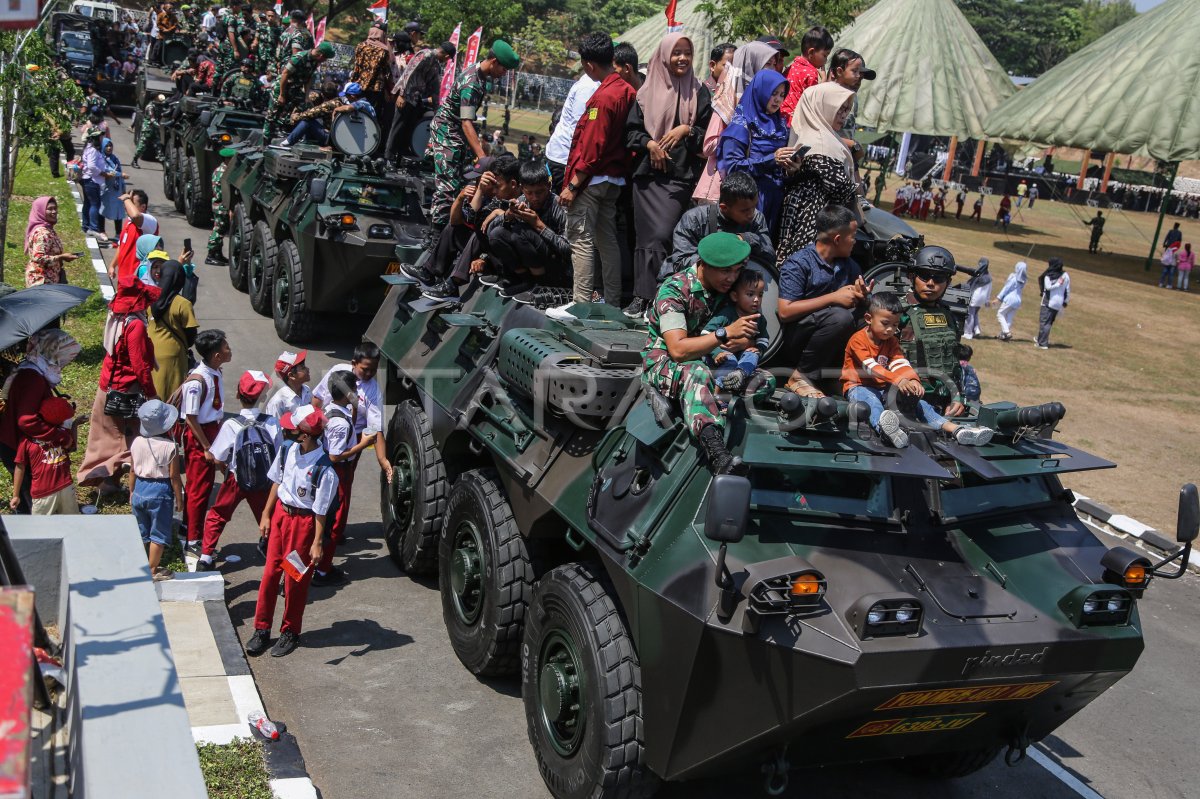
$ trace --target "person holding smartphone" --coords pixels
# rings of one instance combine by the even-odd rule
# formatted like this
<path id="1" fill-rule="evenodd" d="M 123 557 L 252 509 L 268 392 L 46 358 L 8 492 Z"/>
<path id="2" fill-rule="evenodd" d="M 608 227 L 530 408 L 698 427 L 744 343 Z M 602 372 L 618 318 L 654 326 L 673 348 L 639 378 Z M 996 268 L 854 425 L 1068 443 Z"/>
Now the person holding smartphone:
<path id="1" fill-rule="evenodd" d="M 29 258 L 25 272 L 27 287 L 48 283 L 67 283 L 64 265 L 81 257 L 83 253 L 65 253 L 62 241 L 55 229 L 58 218 L 57 199 L 49 195 L 36 198 L 30 209 L 25 236 L 24 252 Z"/>

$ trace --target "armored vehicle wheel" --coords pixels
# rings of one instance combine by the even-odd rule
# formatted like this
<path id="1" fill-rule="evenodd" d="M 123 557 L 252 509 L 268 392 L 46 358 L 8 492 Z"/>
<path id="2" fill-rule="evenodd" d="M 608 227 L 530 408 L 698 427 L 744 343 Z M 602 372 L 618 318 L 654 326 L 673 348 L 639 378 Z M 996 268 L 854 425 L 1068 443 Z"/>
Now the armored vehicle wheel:
<path id="1" fill-rule="evenodd" d="M 174 150 L 170 147 L 169 143 L 161 143 L 160 149 L 161 162 L 163 166 L 163 172 L 162 187 L 165 198 L 170 201 L 174 201 L 174 192 L 175 188 L 174 179 L 172 168 L 174 161 Z"/>
<path id="2" fill-rule="evenodd" d="M 524 543 L 495 473 L 489 470 L 472 470 L 463 474 L 451 489 L 439 543 L 439 580 L 444 620 L 452 646 L 461 662 L 474 674 L 484 676 L 515 674 L 519 665 L 519 652 L 526 607 L 532 593 L 533 571 Z"/>
<path id="3" fill-rule="evenodd" d="M 265 316 L 271 314 L 271 282 L 277 258 L 277 247 L 270 229 L 264 221 L 259 221 L 254 227 L 250 248 L 247 272 L 247 280 L 251 306 L 256 312 Z"/>
<path id="4" fill-rule="evenodd" d="M 982 769 L 992 762 L 999 752 L 1000 748 L 986 748 L 908 757 L 898 761 L 896 765 L 901 770 L 919 777 L 938 780 L 965 777 Z"/>
<path id="5" fill-rule="evenodd" d="M 232 286 L 237 290 L 243 292 L 247 291 L 247 273 L 253 229 L 246 208 L 242 203 L 238 203 L 234 208 L 230 232 L 230 250 L 228 270 Z"/>
<path id="6" fill-rule="evenodd" d="M 527 619 L 523 646 L 522 689 L 528 732 L 543 780 L 557 799 L 633 799 L 652 796 L 660 781 L 645 765 L 642 735 L 640 665 L 625 623 L 617 609 L 610 584 L 597 565 L 569 564 L 552 569 L 539 580 Z"/>
<path id="7" fill-rule="evenodd" d="M 171 172 L 174 185 L 172 199 L 176 212 L 186 213 L 186 197 L 185 176 L 187 157 L 183 149 L 177 145 L 172 150 Z"/>
<path id="8" fill-rule="evenodd" d="M 211 226 L 211 206 L 199 168 L 197 159 L 193 156 L 187 158 L 185 181 L 185 215 L 189 224 L 195 227 L 203 228 Z"/>
<path id="9" fill-rule="evenodd" d="M 289 239 L 279 243 L 271 287 L 271 311 L 278 336 L 289 343 L 311 339 L 315 333 L 318 314 L 307 309 L 307 299 L 300 253 L 295 243 Z"/>
<path id="10" fill-rule="evenodd" d="M 400 404 L 393 413 L 387 436 L 388 457 L 394 469 L 390 483 L 381 470 L 381 514 L 385 527 L 385 541 L 393 561 L 408 574 L 427 575 L 437 573 L 438 536 L 446 505 L 447 482 L 444 464 L 432 436 L 430 421 L 418 403 L 410 400 Z"/>

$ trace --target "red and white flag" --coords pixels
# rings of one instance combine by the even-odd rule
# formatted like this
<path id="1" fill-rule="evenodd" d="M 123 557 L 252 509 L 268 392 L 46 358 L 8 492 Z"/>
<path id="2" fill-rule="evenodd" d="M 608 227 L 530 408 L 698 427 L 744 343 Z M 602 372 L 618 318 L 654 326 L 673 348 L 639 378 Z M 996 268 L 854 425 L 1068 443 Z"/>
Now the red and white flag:
<path id="1" fill-rule="evenodd" d="M 675 16 L 677 8 L 677 0 L 669 0 L 665 10 L 665 14 L 667 22 L 667 29 L 669 33 L 681 31 L 683 28 L 682 24 L 677 23 Z"/>
<path id="2" fill-rule="evenodd" d="M 465 69 L 477 62 L 482 36 L 482 27 L 478 27 L 471 35 L 468 39 L 465 57 L 464 56 L 463 68 Z"/>
<path id="3" fill-rule="evenodd" d="M 326 22 L 327 18 L 323 18 L 317 23 L 315 31 L 314 38 L 316 44 L 320 44 L 324 38 L 326 30 Z"/>
<path id="4" fill-rule="evenodd" d="M 275 12 L 278 16 L 282 16 L 282 11 L 283 7 L 281 2 L 275 3 L 273 7 Z"/>
<path id="5" fill-rule="evenodd" d="M 311 35 L 313 35 L 315 40 L 315 30 L 313 17 L 310 15 L 306 21 L 307 28 Z"/>
<path id="6" fill-rule="evenodd" d="M 388 0 L 377 0 L 377 1 L 368 6 L 368 10 L 380 20 L 386 23 L 388 16 Z"/>
<path id="7" fill-rule="evenodd" d="M 439 104 L 444 101 L 453 86 L 456 70 L 456 63 L 457 59 L 451 59 L 445 68 L 441 84 L 439 95 Z M 449 41 L 457 50 L 461 34 L 461 22 L 455 28 L 449 40 Z"/>

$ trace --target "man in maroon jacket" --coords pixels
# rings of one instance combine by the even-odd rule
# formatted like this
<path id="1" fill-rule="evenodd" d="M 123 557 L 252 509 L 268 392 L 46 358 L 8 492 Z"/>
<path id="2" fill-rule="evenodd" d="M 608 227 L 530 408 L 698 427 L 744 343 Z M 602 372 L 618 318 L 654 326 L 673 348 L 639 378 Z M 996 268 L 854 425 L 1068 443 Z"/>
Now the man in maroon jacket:
<path id="1" fill-rule="evenodd" d="M 600 85 L 587 104 L 573 136 L 560 202 L 567 211 L 567 236 L 572 248 L 573 302 L 590 302 L 592 298 L 594 253 L 598 251 L 601 261 L 604 300 L 619 308 L 622 300 L 621 261 L 615 225 L 618 200 L 629 170 L 629 160 L 624 141 L 625 123 L 636 96 L 635 90 L 614 71 L 612 36 L 596 33 L 586 37 L 579 46 L 584 72 Z M 567 305 L 550 311 L 551 316 L 570 316 Z"/>

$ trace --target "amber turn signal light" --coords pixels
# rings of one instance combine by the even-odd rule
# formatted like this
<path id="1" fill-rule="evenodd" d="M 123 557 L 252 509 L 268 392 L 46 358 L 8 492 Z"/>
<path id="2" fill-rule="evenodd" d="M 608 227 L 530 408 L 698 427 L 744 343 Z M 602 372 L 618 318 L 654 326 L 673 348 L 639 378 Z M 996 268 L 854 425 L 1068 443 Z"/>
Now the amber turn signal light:
<path id="1" fill-rule="evenodd" d="M 820 582 L 816 574 L 807 573 L 799 575 L 792 581 L 790 591 L 793 596 L 808 596 L 818 594 L 821 589 Z"/>

